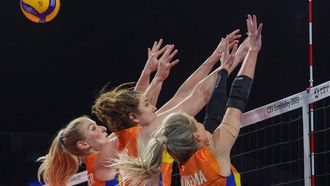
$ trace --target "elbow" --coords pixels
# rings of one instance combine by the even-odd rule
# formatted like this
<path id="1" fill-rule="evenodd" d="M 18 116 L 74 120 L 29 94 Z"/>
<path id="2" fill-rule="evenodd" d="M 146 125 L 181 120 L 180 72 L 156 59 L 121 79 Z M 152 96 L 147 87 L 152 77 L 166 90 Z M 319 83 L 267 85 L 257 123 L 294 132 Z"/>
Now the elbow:
<path id="1" fill-rule="evenodd" d="M 203 107 L 207 104 L 209 99 L 209 95 L 208 93 L 201 90 L 195 90 L 193 94 L 191 94 L 187 102 L 189 102 L 191 103 L 186 106 L 190 108 L 186 109 L 189 110 L 187 113 L 193 116 L 194 116 L 201 111 Z"/>

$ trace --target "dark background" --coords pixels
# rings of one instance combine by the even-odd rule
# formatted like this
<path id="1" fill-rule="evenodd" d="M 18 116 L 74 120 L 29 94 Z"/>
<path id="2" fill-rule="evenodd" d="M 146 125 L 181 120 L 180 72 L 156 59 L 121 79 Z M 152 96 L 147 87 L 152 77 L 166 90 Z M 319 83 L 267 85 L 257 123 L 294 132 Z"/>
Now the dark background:
<path id="1" fill-rule="evenodd" d="M 166 43 L 174 43 L 179 50 L 177 57 L 181 61 L 171 72 L 170 76 L 163 86 L 158 103 L 158 107 L 165 103 L 174 93 L 179 86 L 214 50 L 220 38 L 235 29 L 240 28 L 243 35 L 246 31 L 245 24 L 245 16 L 249 13 L 258 15 L 258 20 L 264 23 L 263 38 L 263 46 L 258 59 L 254 88 L 251 95 L 248 110 L 252 109 L 288 96 L 306 89 L 309 84 L 309 76 L 308 1 L 288 0 L 266 1 L 257 0 L 207 1 L 170 0 L 166 1 L 141 0 L 137 1 L 88 1 L 62 0 L 59 15 L 52 21 L 45 24 L 36 24 L 25 18 L 21 12 L 18 0 L 8 0 L 2 2 L 0 14 L 1 25 L 0 30 L 0 59 L 1 99 L 0 160 L 1 164 L 0 175 L 0 185 L 27 185 L 36 178 L 38 164 L 33 161 L 47 152 L 51 139 L 60 128 L 73 118 L 85 114 L 90 114 L 90 108 L 97 92 L 106 82 L 111 81 L 113 86 L 124 82 L 137 80 L 147 58 L 147 49 L 156 40 L 163 38 Z M 329 14 L 330 2 L 326 0 L 313 1 L 314 85 L 330 80 L 329 59 L 330 55 L 328 43 L 330 39 Z"/>

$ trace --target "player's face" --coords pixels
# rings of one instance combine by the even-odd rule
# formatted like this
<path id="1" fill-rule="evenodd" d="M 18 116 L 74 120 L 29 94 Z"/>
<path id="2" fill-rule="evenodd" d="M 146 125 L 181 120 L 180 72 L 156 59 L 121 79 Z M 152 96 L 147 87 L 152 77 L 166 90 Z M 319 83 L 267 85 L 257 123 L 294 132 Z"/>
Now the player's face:
<path id="1" fill-rule="evenodd" d="M 137 116 L 138 119 L 140 124 L 143 126 L 148 125 L 153 121 L 156 115 L 155 113 L 157 109 L 156 107 L 150 104 L 148 100 L 144 95 L 140 95 L 139 102 L 139 104 L 138 108 L 140 113 Z"/>
<path id="2" fill-rule="evenodd" d="M 98 125 L 92 120 L 90 119 L 84 119 L 82 122 L 83 127 L 82 128 L 85 138 L 83 141 L 85 141 L 93 150 L 98 151 L 101 149 L 102 145 L 103 145 L 106 143 L 107 135 L 108 135 L 106 131 L 107 130 L 106 127 Z"/>

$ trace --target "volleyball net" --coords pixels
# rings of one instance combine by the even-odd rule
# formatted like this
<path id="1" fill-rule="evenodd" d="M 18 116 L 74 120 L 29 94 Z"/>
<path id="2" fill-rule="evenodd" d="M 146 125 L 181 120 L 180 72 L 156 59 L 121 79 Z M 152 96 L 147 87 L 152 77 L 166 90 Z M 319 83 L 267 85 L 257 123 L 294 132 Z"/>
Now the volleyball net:
<path id="1" fill-rule="evenodd" d="M 330 139 L 330 119 L 326 118 L 330 115 L 330 97 L 330 81 L 327 82 L 313 88 L 263 106 L 248 112 L 244 114 L 240 134 L 232 151 L 231 161 L 239 171 L 242 179 L 242 185 L 272 185 L 276 186 L 295 185 L 303 185 L 307 186 L 312 185 L 312 179 L 315 179 L 315 185 L 330 185 L 330 175 L 329 171 L 330 159 L 330 142 L 326 141 Z M 310 122 L 314 120 L 314 129 L 312 134 Z M 310 104 L 314 104 L 314 110 L 310 110 Z"/>
<path id="2" fill-rule="evenodd" d="M 330 80 L 309 90 L 304 91 L 244 113 L 240 134 L 232 150 L 231 158 L 232 162 L 241 174 L 242 185 L 274 185 L 272 186 L 301 185 L 310 186 L 312 177 L 314 177 L 316 185 L 330 185 L 330 117 L 330 97 Z M 88 181 L 87 172 L 84 171 L 77 174 L 71 178 L 70 185 L 77 185 Z M 311 114 L 309 107 L 310 104 L 315 104 L 314 117 L 310 118 Z M 314 120 L 314 128 L 313 137 L 311 138 L 310 120 Z M 314 153 L 310 152 L 312 147 Z"/>

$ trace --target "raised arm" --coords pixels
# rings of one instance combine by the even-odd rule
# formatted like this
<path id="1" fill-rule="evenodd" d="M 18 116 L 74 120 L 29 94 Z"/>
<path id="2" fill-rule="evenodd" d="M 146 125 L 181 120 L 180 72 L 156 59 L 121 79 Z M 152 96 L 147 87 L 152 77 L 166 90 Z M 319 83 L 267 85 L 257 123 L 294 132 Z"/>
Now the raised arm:
<path id="1" fill-rule="evenodd" d="M 229 37 L 227 36 L 224 40 L 224 48 L 222 52 L 222 54 L 224 57 L 223 61 L 220 67 L 215 70 L 209 75 L 205 78 L 199 83 L 196 86 L 191 94 L 175 108 L 176 110 L 174 111 L 185 112 L 191 116 L 195 116 L 208 102 L 211 96 L 217 81 L 219 72 L 223 69 L 228 71 L 228 70 L 233 64 L 235 54 L 237 50 L 237 44 L 234 44 L 234 46 L 231 52 L 229 52 L 230 48 Z"/>
<path id="2" fill-rule="evenodd" d="M 156 113 L 157 115 L 150 125 L 144 127 L 140 134 L 140 138 L 143 140 L 144 144 L 147 144 L 152 134 L 160 125 L 165 117 L 171 113 L 176 112 L 184 112 L 192 116 L 195 116 L 207 103 L 210 97 L 215 85 L 218 75 L 219 70 L 224 68 L 229 69 L 232 64 L 234 60 L 234 55 L 237 49 L 237 44 L 235 44 L 230 55 L 228 54 L 226 58 L 224 63 L 210 74 L 197 84 L 189 96 L 171 109 L 161 113 Z M 227 36 L 224 42 L 226 43 L 225 46 L 226 51 L 229 53 L 229 40 Z"/>
<path id="3" fill-rule="evenodd" d="M 225 113 L 227 100 L 228 100 L 227 93 L 227 84 L 228 70 L 226 69 L 221 69 L 218 73 L 218 78 L 217 76 L 216 84 L 209 101 L 206 107 L 204 119 L 203 124 L 206 130 L 207 130 L 211 133 L 215 132 L 214 131 L 222 120 Z"/>
<path id="4" fill-rule="evenodd" d="M 159 42 L 155 41 L 151 49 L 149 47 L 148 50 L 148 58 L 143 70 L 138 80 L 134 89 L 136 91 L 142 92 L 143 93 L 147 90 L 148 86 L 149 86 L 151 73 L 157 70 L 158 64 L 158 59 L 161 54 L 165 51 L 165 47 L 161 48 L 160 48 L 163 42 L 163 38 L 158 41 Z"/>
<path id="5" fill-rule="evenodd" d="M 169 114 L 173 112 L 185 112 L 190 115 L 194 116 L 195 115 L 205 106 L 209 99 L 214 88 L 216 80 L 217 80 L 219 70 L 224 68 L 225 69 L 229 69 L 232 64 L 234 59 L 234 55 L 237 49 L 237 44 L 235 44 L 230 55 L 228 53 L 227 57 L 222 65 L 216 69 L 201 81 L 197 84 L 189 96 L 174 107 L 171 109 L 161 113 L 157 112 L 157 121 L 160 121 Z M 225 40 L 225 47 L 227 52 L 229 53 L 229 41 L 228 36 Z M 154 122 L 152 123 L 156 123 L 158 122 Z"/>
<path id="6" fill-rule="evenodd" d="M 171 68 L 176 65 L 179 61 L 178 59 L 172 61 L 173 57 L 177 54 L 178 50 L 176 48 L 174 51 L 174 45 L 167 45 L 165 51 L 159 60 L 158 64 L 158 68 L 154 78 L 153 79 L 151 83 L 145 93 L 145 95 L 148 99 L 150 103 L 151 104 L 155 106 L 157 106 L 156 105 L 161 88 L 164 81 L 169 75 Z"/>
<path id="7" fill-rule="evenodd" d="M 248 51 L 240 70 L 232 85 L 227 105 L 227 109 L 224 118 L 222 122 L 213 134 L 212 137 L 214 144 L 214 153 L 217 158 L 221 168 L 221 175 L 226 176 L 230 175 L 230 153 L 231 149 L 235 142 L 238 136 L 240 128 L 242 114 L 243 112 L 249 96 L 254 76 L 257 57 L 261 47 L 261 39 L 262 23 L 257 28 L 257 20 L 256 16 L 250 17 L 252 16 L 248 15 L 247 23 L 248 35 Z"/>
<path id="8" fill-rule="evenodd" d="M 215 50 L 210 57 L 206 59 L 206 60 L 195 72 L 190 75 L 187 79 L 179 88 L 173 97 L 164 105 L 158 110 L 158 113 L 161 113 L 171 109 L 190 95 L 196 85 L 208 75 L 216 63 L 220 60 L 221 56 L 221 51 L 225 50 L 224 49 L 224 44 L 223 39 L 222 39 Z M 229 41 L 229 47 L 232 48 L 238 41 L 238 40 L 241 36 L 239 33 L 239 28 L 228 35 Z M 234 66 L 230 68 L 234 69 Z"/>
<path id="9" fill-rule="evenodd" d="M 204 119 L 203 124 L 208 131 L 212 133 L 214 132 L 214 131 L 222 120 L 226 110 L 226 106 L 228 98 L 227 93 L 227 80 L 228 74 L 230 74 L 237 66 L 237 65 L 243 61 L 247 53 L 248 49 L 248 36 L 239 47 L 236 52 L 233 64 L 229 69 L 221 69 L 218 74 L 218 78 L 210 99 L 206 107 L 205 115 Z M 223 59 L 220 60 L 223 61 Z"/>

